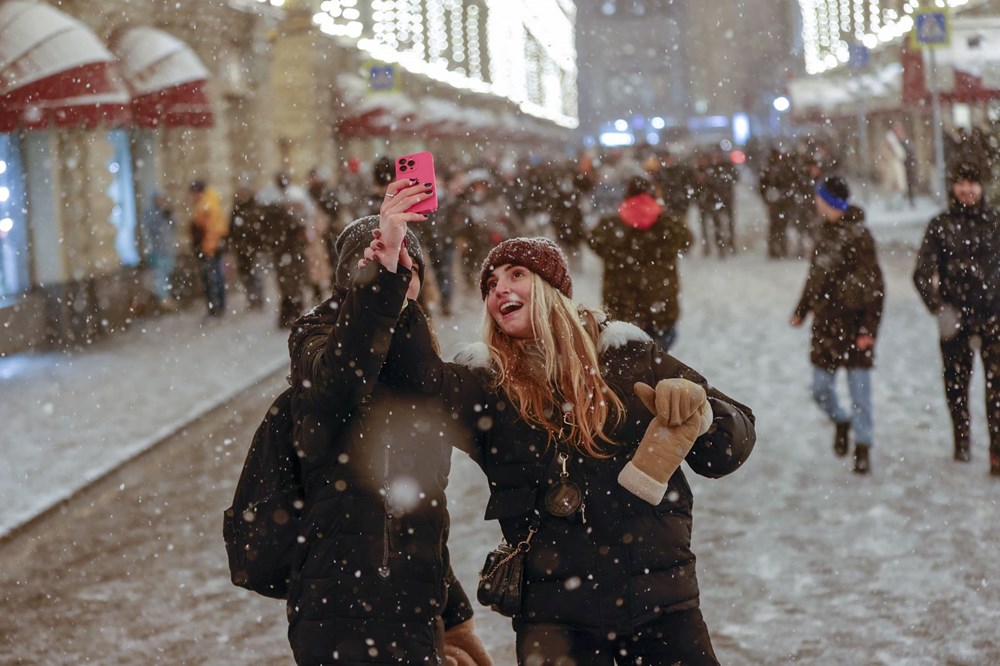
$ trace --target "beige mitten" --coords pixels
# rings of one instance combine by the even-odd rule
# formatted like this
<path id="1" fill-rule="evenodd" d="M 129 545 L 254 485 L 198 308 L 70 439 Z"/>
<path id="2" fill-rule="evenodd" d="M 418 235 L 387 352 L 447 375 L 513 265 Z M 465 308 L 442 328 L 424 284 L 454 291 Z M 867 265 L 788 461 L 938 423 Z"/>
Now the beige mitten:
<path id="1" fill-rule="evenodd" d="M 445 657 L 449 665 L 462 666 L 492 666 L 493 663 L 478 635 L 475 630 L 473 620 L 469 619 L 448 629 L 445 633 Z"/>
<path id="2" fill-rule="evenodd" d="M 677 378 L 659 381 L 655 389 L 641 382 L 637 382 L 634 387 L 637 395 L 654 415 L 632 460 L 625 465 L 618 478 L 619 484 L 637 496 L 655 506 L 661 502 L 667 489 L 670 478 L 680 465 L 698 437 L 711 427 L 713 416 L 704 388 L 687 380 Z"/>

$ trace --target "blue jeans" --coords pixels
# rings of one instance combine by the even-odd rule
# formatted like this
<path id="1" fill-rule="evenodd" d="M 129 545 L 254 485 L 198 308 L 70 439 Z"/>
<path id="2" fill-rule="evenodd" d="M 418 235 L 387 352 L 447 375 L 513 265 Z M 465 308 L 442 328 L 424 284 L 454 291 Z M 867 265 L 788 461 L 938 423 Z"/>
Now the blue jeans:
<path id="1" fill-rule="evenodd" d="M 201 256 L 201 265 L 208 310 L 208 314 L 212 316 L 220 316 L 224 314 L 225 306 L 225 283 L 221 265 L 221 255 L 217 253 L 214 257 Z"/>
<path id="2" fill-rule="evenodd" d="M 847 376 L 852 405 L 851 413 L 841 406 L 836 393 L 836 372 L 813 366 L 812 396 L 821 409 L 836 423 L 850 422 L 856 442 L 873 445 L 873 415 L 871 389 L 871 368 L 847 368 Z"/>

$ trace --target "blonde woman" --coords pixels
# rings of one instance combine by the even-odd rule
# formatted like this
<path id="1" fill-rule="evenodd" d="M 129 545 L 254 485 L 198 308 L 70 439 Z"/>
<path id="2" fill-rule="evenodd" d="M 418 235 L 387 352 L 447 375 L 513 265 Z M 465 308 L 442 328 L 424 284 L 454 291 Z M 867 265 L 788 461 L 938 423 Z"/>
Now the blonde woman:
<path id="1" fill-rule="evenodd" d="M 507 542 L 515 545 L 529 539 L 521 606 L 513 618 L 519 664 L 718 664 L 699 606 L 699 591 L 691 549 L 692 493 L 679 468 L 654 491 L 655 500 L 641 499 L 620 482 L 651 422 L 652 415 L 634 387 L 638 381 L 654 387 L 663 379 L 677 391 L 665 397 L 686 424 L 703 413 L 708 421 L 691 436 L 686 462 L 696 473 L 715 478 L 734 472 L 748 457 L 756 440 L 752 411 L 710 387 L 703 377 L 663 351 L 642 330 L 572 302 L 572 283 L 563 251 L 546 238 L 520 238 L 503 241 L 489 253 L 480 275 L 484 305 L 484 341 L 473 346 L 455 363 L 444 363 L 434 351 L 426 318 L 418 308 L 408 308 L 399 319 L 383 372 L 384 380 L 444 397 L 454 417 L 476 435 L 467 449 L 488 476 L 491 494 L 485 518 L 498 519 Z M 409 215 L 382 215 L 379 232 L 365 256 L 392 271 L 407 267 L 409 257 L 401 242 Z M 387 192 L 395 198 L 396 183 Z"/>

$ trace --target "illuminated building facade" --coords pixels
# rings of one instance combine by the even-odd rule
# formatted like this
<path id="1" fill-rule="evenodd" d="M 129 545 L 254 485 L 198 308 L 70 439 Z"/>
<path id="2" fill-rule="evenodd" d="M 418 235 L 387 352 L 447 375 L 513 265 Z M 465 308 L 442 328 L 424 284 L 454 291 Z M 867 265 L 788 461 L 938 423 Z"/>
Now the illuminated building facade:
<path id="1" fill-rule="evenodd" d="M 456 88 L 497 95 L 515 101 L 524 112 L 571 128 L 577 126 L 576 59 L 575 37 L 576 5 L 572 0 L 324 0 L 312 20 L 324 33 L 357 40 L 357 47 L 379 60 L 399 64 L 405 69 L 446 83 Z"/>
<path id="2" fill-rule="evenodd" d="M 816 74 L 847 63 L 849 59 L 849 45 L 861 44 L 871 49 L 899 38 L 908 33 L 913 27 L 913 12 L 922 6 L 948 7 L 957 8 L 968 5 L 970 0 L 867 0 L 799 0 L 802 16 L 805 63 L 807 73 Z"/>

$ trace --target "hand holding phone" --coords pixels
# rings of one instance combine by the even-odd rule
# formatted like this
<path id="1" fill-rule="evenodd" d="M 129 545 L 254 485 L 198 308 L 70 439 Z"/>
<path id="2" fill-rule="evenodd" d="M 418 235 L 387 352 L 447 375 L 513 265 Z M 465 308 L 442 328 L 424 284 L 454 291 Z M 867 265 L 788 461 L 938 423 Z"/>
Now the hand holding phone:
<path id="1" fill-rule="evenodd" d="M 438 207 L 438 200 L 436 188 L 436 180 L 433 161 L 433 156 L 431 152 L 426 151 L 397 157 L 395 161 L 395 174 L 397 180 L 412 179 L 431 191 L 432 195 L 407 209 L 407 212 L 425 214 L 436 211 Z"/>

